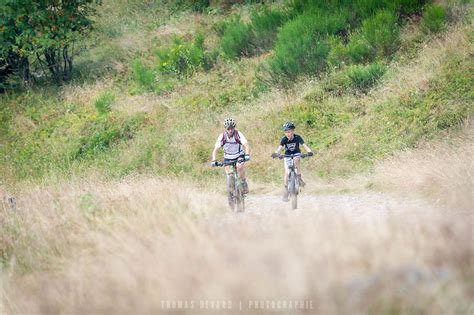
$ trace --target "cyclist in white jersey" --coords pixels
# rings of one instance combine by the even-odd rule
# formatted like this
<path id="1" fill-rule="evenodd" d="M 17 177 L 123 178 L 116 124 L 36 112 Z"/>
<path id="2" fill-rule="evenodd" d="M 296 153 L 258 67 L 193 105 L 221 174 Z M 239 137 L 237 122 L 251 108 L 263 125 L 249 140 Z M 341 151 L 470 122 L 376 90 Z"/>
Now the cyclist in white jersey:
<path id="1" fill-rule="evenodd" d="M 212 165 L 217 165 L 216 155 L 219 149 L 223 147 L 224 153 L 224 161 L 227 162 L 237 161 L 237 170 L 243 183 L 243 192 L 248 194 L 249 190 L 246 178 L 244 162 L 250 160 L 250 146 L 243 133 L 235 129 L 236 125 L 236 121 L 232 118 L 227 118 L 224 122 L 225 131 L 219 135 L 216 141 L 214 149 L 212 153 Z M 230 166 L 226 164 L 225 168 L 226 174 L 230 174 Z"/>

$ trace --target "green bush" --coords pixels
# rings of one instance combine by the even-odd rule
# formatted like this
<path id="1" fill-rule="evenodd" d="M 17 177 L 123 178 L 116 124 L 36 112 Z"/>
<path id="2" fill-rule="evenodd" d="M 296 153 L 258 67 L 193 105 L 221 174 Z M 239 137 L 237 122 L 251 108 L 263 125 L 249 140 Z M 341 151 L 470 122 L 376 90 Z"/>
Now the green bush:
<path id="1" fill-rule="evenodd" d="M 248 25 L 241 21 L 239 16 L 237 16 L 223 26 L 224 29 L 220 44 L 220 47 L 223 53 L 227 58 L 234 59 L 238 58 L 242 56 L 249 56 L 251 48 L 252 32 L 251 26 Z"/>
<path id="2" fill-rule="evenodd" d="M 149 69 L 143 64 L 141 60 L 137 59 L 132 63 L 133 77 L 134 81 L 136 82 L 140 89 L 141 90 L 149 91 L 153 91 L 155 87 L 156 83 L 155 79 L 155 75 L 154 71 Z"/>
<path id="3" fill-rule="evenodd" d="M 111 104 L 113 103 L 115 99 L 115 95 L 111 92 L 107 91 L 102 94 L 95 102 L 95 107 L 99 113 L 100 114 L 105 114 L 111 111 Z"/>
<path id="4" fill-rule="evenodd" d="M 346 48 L 347 52 L 347 55 L 351 62 L 356 63 L 362 63 L 371 61 L 374 57 L 374 53 L 369 43 L 364 36 L 359 33 L 353 33 L 350 37 Z"/>
<path id="5" fill-rule="evenodd" d="M 170 2 L 174 4 L 174 9 L 177 10 L 189 9 L 198 12 L 202 12 L 206 11 L 209 7 L 210 5 L 210 1 L 208 0 L 175 0 Z"/>
<path id="6" fill-rule="evenodd" d="M 397 23 L 398 17 L 394 12 L 387 10 L 381 10 L 374 16 L 363 21 L 361 31 L 362 36 L 364 37 L 371 46 L 375 54 L 380 57 L 384 57 L 392 55 L 398 47 L 399 43 L 399 38 L 400 32 Z"/>
<path id="7" fill-rule="evenodd" d="M 346 27 L 347 15 L 341 12 L 335 14 L 327 15 L 323 12 L 319 10 L 311 10 L 285 24 L 278 35 L 274 51 L 274 55 L 269 64 L 271 71 L 275 77 L 283 76 L 287 78 L 293 78 L 300 74 L 315 74 L 324 68 L 330 49 L 328 36 L 343 30 Z"/>
<path id="8" fill-rule="evenodd" d="M 440 32 L 443 28 L 446 21 L 446 17 L 447 17 L 445 8 L 441 6 L 437 5 L 429 5 L 424 9 L 423 18 L 421 25 L 421 30 L 425 33 L 435 33 Z"/>
<path id="9" fill-rule="evenodd" d="M 376 63 L 374 64 L 370 64 L 365 66 L 361 65 L 356 65 L 352 66 L 347 69 L 347 75 L 351 81 L 351 86 L 356 89 L 362 92 L 367 92 L 370 88 L 376 84 L 378 80 L 386 71 L 386 67 L 380 64 Z"/>
<path id="10" fill-rule="evenodd" d="M 372 64 L 366 65 L 353 65 L 348 67 L 342 71 L 336 73 L 327 80 L 324 87 L 325 91 L 334 92 L 339 95 L 349 91 L 367 93 L 370 88 L 374 86 L 386 70 L 386 66 L 376 63 Z"/>
<path id="11" fill-rule="evenodd" d="M 429 0 L 385 0 L 387 8 L 388 8 L 394 12 L 398 12 L 400 15 L 405 16 L 414 14 L 420 12 L 422 8 Z"/>
<path id="12" fill-rule="evenodd" d="M 352 17 L 352 22 L 359 24 L 362 20 L 374 15 L 378 11 L 385 8 L 387 4 L 387 1 L 373 0 L 357 0 L 353 1 L 351 7 Z"/>
<path id="13" fill-rule="evenodd" d="M 340 37 L 336 36 L 331 36 L 330 35 L 329 40 L 330 51 L 327 58 L 327 62 L 330 66 L 335 67 L 339 67 L 349 62 L 347 50 L 342 41 Z"/>
<path id="14" fill-rule="evenodd" d="M 158 63 L 158 68 L 162 73 L 169 74 L 174 74 L 183 77 L 191 75 L 204 65 L 205 60 L 204 43 L 204 37 L 200 34 L 196 36 L 196 37 L 194 42 L 185 42 L 179 38 L 175 38 L 171 47 L 164 48 L 157 51 Z"/>
<path id="15" fill-rule="evenodd" d="M 287 19 L 287 15 L 282 12 L 277 10 L 273 10 L 265 6 L 262 10 L 258 11 L 254 11 L 251 16 L 251 27 L 253 32 L 253 36 L 251 40 L 252 46 L 257 50 L 267 50 L 271 49 L 276 37 L 279 27 L 285 23 Z"/>
<path id="16" fill-rule="evenodd" d="M 108 149 L 113 145 L 121 141 L 126 141 L 131 139 L 142 124 L 145 116 L 139 115 L 134 117 L 123 119 L 117 117 L 107 116 L 100 116 L 92 124 L 87 126 L 85 132 L 86 134 L 81 137 L 79 141 L 80 143 L 79 147 L 73 156 L 74 159 L 93 158 L 98 154 Z"/>

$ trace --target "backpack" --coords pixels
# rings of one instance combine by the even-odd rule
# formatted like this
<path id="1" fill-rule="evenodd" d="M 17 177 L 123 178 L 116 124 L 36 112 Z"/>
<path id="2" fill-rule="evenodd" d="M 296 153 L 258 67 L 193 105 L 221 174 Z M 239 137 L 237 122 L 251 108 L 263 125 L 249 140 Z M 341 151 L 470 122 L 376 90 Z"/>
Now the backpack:
<path id="1" fill-rule="evenodd" d="M 238 130 L 235 130 L 234 133 L 234 137 L 236 142 L 240 145 L 242 145 L 239 134 Z M 224 130 L 221 142 L 221 147 L 224 146 L 227 141 L 227 136 L 225 131 Z"/>

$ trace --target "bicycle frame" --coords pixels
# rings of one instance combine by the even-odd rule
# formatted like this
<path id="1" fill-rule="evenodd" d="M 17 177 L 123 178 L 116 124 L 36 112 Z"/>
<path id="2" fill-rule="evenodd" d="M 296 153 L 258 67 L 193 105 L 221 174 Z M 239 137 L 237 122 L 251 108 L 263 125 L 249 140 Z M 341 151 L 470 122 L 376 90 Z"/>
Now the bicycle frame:
<path id="1" fill-rule="evenodd" d="M 218 163 L 217 166 L 226 166 L 226 165 L 230 166 L 231 172 L 226 174 L 227 178 L 227 187 L 228 193 L 229 205 L 232 211 L 242 212 L 245 211 L 245 196 L 243 192 L 243 185 L 237 170 L 237 160 L 232 162 L 226 162 Z"/>
<path id="2" fill-rule="evenodd" d="M 297 197 L 300 191 L 299 181 L 298 181 L 295 167 L 294 158 L 297 157 L 303 158 L 307 157 L 307 154 L 295 153 L 297 154 L 283 155 L 279 156 L 280 159 L 284 159 L 288 169 L 288 191 L 290 195 L 292 209 L 297 209 Z"/>

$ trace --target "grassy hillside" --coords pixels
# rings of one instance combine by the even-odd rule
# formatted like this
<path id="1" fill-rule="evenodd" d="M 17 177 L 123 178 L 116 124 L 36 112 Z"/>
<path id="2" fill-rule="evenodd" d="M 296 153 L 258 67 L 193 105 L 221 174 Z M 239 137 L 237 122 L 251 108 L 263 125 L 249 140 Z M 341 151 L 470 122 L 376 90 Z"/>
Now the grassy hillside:
<path id="1" fill-rule="evenodd" d="M 370 10 L 350 13 L 350 4 L 340 3 L 338 7 L 313 7 L 305 1 L 296 1 L 291 5 L 277 2 L 269 6 L 236 5 L 230 11 L 208 10 L 204 13 L 181 11 L 173 6 L 149 3 L 105 1 L 100 8 L 95 31 L 85 44 L 90 48 L 77 58 L 78 74 L 74 82 L 60 87 L 45 85 L 26 91 L 10 91 L 1 96 L 1 129 L 0 166 L 4 181 L 11 184 L 17 181 L 67 177 L 97 173 L 107 177 L 119 177 L 140 173 L 191 177 L 197 180 L 218 179 L 219 173 L 207 167 L 214 140 L 221 131 L 221 121 L 228 116 L 236 117 L 239 129 L 246 133 L 253 147 L 253 157 L 250 165 L 252 181 L 274 181 L 280 174 L 280 164 L 267 159 L 281 136 L 280 125 L 287 120 L 295 121 L 298 131 L 319 155 L 306 163 L 311 175 L 331 178 L 370 171 L 374 162 L 462 124 L 473 112 L 471 45 L 472 22 L 469 4 L 458 3 L 431 5 L 413 2 L 413 7 L 374 7 Z M 318 36 L 328 50 L 315 66 L 316 76 L 303 72 L 289 73 L 278 58 L 289 52 L 284 38 L 322 12 L 334 14 L 334 22 L 316 27 L 308 36 Z M 228 36 L 235 42 L 242 34 L 227 33 L 240 24 L 248 35 L 240 42 L 252 48 L 229 57 L 225 45 Z M 397 32 L 371 35 L 379 22 L 383 26 L 396 28 Z M 445 14 L 440 18 L 428 18 L 433 7 Z M 291 79 L 291 85 L 282 81 L 274 76 Z M 390 46 L 377 38 L 389 40 Z M 330 31 L 319 33 L 321 28 Z"/>
<path id="2" fill-rule="evenodd" d="M 473 30 L 472 5 L 467 1 L 382 0 L 286 1 L 237 1 L 245 4 L 223 5 L 229 1 L 181 1 L 102 0 L 92 34 L 81 43 L 82 53 L 76 57 L 74 80 L 57 87 L 42 76 L 29 90 L 11 89 L 0 95 L 0 314 L 101 313 L 168 313 L 161 300 L 230 300 L 244 303 L 244 313 L 265 313 L 248 307 L 248 300 L 313 300 L 315 314 L 467 314 L 471 310 L 474 251 L 472 245 L 473 173 Z M 246 202 L 246 213 L 228 212 L 222 171 L 208 166 L 216 137 L 222 132 L 222 121 L 231 115 L 252 145 L 252 160 L 247 164 L 251 191 Z M 307 186 L 299 198 L 299 209 L 291 212 L 280 199 L 282 164 L 269 158 L 282 137 L 281 124 L 290 119 L 316 155 L 302 163 Z"/>

